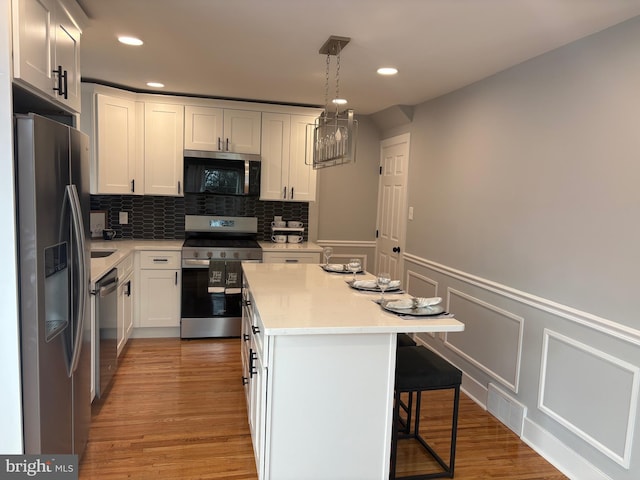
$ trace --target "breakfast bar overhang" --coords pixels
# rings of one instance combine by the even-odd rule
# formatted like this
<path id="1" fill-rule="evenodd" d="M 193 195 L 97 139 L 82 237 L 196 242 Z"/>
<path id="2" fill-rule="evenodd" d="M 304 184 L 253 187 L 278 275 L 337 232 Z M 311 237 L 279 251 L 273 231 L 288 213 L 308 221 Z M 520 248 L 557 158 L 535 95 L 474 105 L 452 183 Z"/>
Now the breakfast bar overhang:
<path id="1" fill-rule="evenodd" d="M 379 294 L 364 293 L 351 289 L 346 282 L 350 276 L 325 272 L 318 264 L 279 264 L 243 263 L 244 281 L 242 355 L 248 414 L 259 478 L 263 480 L 338 479 L 387 480 L 389 471 L 397 334 L 419 332 L 456 332 L 464 330 L 464 325 L 454 318 L 420 317 L 402 317 L 383 310 L 375 301 Z M 361 278 L 372 278 L 367 273 Z"/>

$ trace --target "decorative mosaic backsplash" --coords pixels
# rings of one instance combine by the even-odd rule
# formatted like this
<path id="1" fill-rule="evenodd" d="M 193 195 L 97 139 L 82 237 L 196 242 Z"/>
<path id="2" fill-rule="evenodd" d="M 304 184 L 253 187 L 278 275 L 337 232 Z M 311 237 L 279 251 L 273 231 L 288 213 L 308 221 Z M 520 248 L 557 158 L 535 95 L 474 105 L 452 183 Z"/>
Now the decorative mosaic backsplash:
<path id="1" fill-rule="evenodd" d="M 269 240 L 271 236 L 271 224 L 274 216 L 279 215 L 285 220 L 301 220 L 304 224 L 305 230 L 304 235 L 307 240 L 309 204 L 305 202 L 283 202 L 261 201 L 251 197 L 228 196 L 200 194 L 188 194 L 184 197 L 117 195 L 91 195 L 91 210 L 107 211 L 107 227 L 116 230 L 116 238 L 133 239 L 184 239 L 184 214 L 195 215 L 251 216 L 258 217 L 258 240 Z M 129 213 L 129 224 L 119 225 L 119 215 L 120 211 Z"/>

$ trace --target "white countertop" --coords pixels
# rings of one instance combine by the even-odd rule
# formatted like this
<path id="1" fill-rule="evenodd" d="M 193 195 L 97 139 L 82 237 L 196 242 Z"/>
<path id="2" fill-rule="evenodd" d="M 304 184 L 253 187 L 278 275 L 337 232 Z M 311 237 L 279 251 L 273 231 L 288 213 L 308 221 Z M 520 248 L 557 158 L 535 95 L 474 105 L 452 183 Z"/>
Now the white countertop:
<path id="1" fill-rule="evenodd" d="M 91 282 L 92 286 L 103 276 L 118 265 L 122 260 L 135 250 L 181 250 L 184 240 L 113 240 L 109 241 L 101 240 L 91 240 L 91 250 L 96 251 L 115 250 L 115 252 L 107 257 L 91 259 Z"/>
<path id="2" fill-rule="evenodd" d="M 281 251 L 298 252 L 322 253 L 323 248 L 314 243 L 310 242 L 303 242 L 295 244 L 293 243 L 277 243 L 269 241 L 259 241 L 258 243 L 264 252 L 283 252 Z"/>
<path id="3" fill-rule="evenodd" d="M 352 279 L 351 275 L 331 273 L 326 272 L 316 264 L 243 263 L 243 269 L 266 335 L 346 334 L 365 333 L 455 332 L 464 330 L 464 324 L 452 318 L 403 318 L 389 312 L 383 311 L 373 300 L 379 298 L 379 293 L 360 292 L 350 288 L 345 281 Z M 358 275 L 358 279 L 373 279 L 372 274 Z M 408 295 L 394 295 L 394 298 L 400 298 Z M 391 297 L 388 292 L 384 297 Z"/>

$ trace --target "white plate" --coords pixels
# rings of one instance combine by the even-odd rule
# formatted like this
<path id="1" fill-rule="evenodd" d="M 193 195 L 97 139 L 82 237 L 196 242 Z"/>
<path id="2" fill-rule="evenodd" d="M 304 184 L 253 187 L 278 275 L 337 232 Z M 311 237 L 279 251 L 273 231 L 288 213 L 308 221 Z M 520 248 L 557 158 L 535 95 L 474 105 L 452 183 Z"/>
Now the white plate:
<path id="1" fill-rule="evenodd" d="M 326 265 L 322 265 L 321 268 L 326 271 L 328 272 L 346 274 L 353 274 L 353 272 L 349 270 L 348 269 L 346 265 L 342 264 L 330 264 Z M 355 273 L 363 273 L 363 269 L 359 271 Z"/>
<path id="2" fill-rule="evenodd" d="M 365 281 L 361 280 L 354 283 L 353 279 L 345 282 L 352 288 L 358 290 L 365 291 L 380 292 L 380 289 L 374 281 Z M 391 286 L 386 289 L 385 292 L 393 292 L 401 289 L 399 282 L 397 285 Z"/>
<path id="3" fill-rule="evenodd" d="M 414 308 L 412 299 L 404 299 L 402 300 L 385 301 L 381 303 L 381 307 L 386 310 L 395 313 L 416 316 L 425 316 L 438 315 L 444 313 L 444 309 L 441 305 L 437 305 L 422 307 L 418 307 Z"/>

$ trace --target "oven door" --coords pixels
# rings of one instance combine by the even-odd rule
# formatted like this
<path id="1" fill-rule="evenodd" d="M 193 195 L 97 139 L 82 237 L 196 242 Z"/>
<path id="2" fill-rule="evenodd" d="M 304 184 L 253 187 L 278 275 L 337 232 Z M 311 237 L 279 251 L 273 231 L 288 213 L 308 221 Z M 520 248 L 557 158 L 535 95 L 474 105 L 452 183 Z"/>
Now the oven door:
<path id="1" fill-rule="evenodd" d="M 207 260 L 184 260 L 182 269 L 181 322 L 181 338 L 223 337 L 240 337 L 241 329 L 242 305 L 242 293 L 229 294 L 208 292 L 209 281 L 208 277 L 209 271 Z"/>

